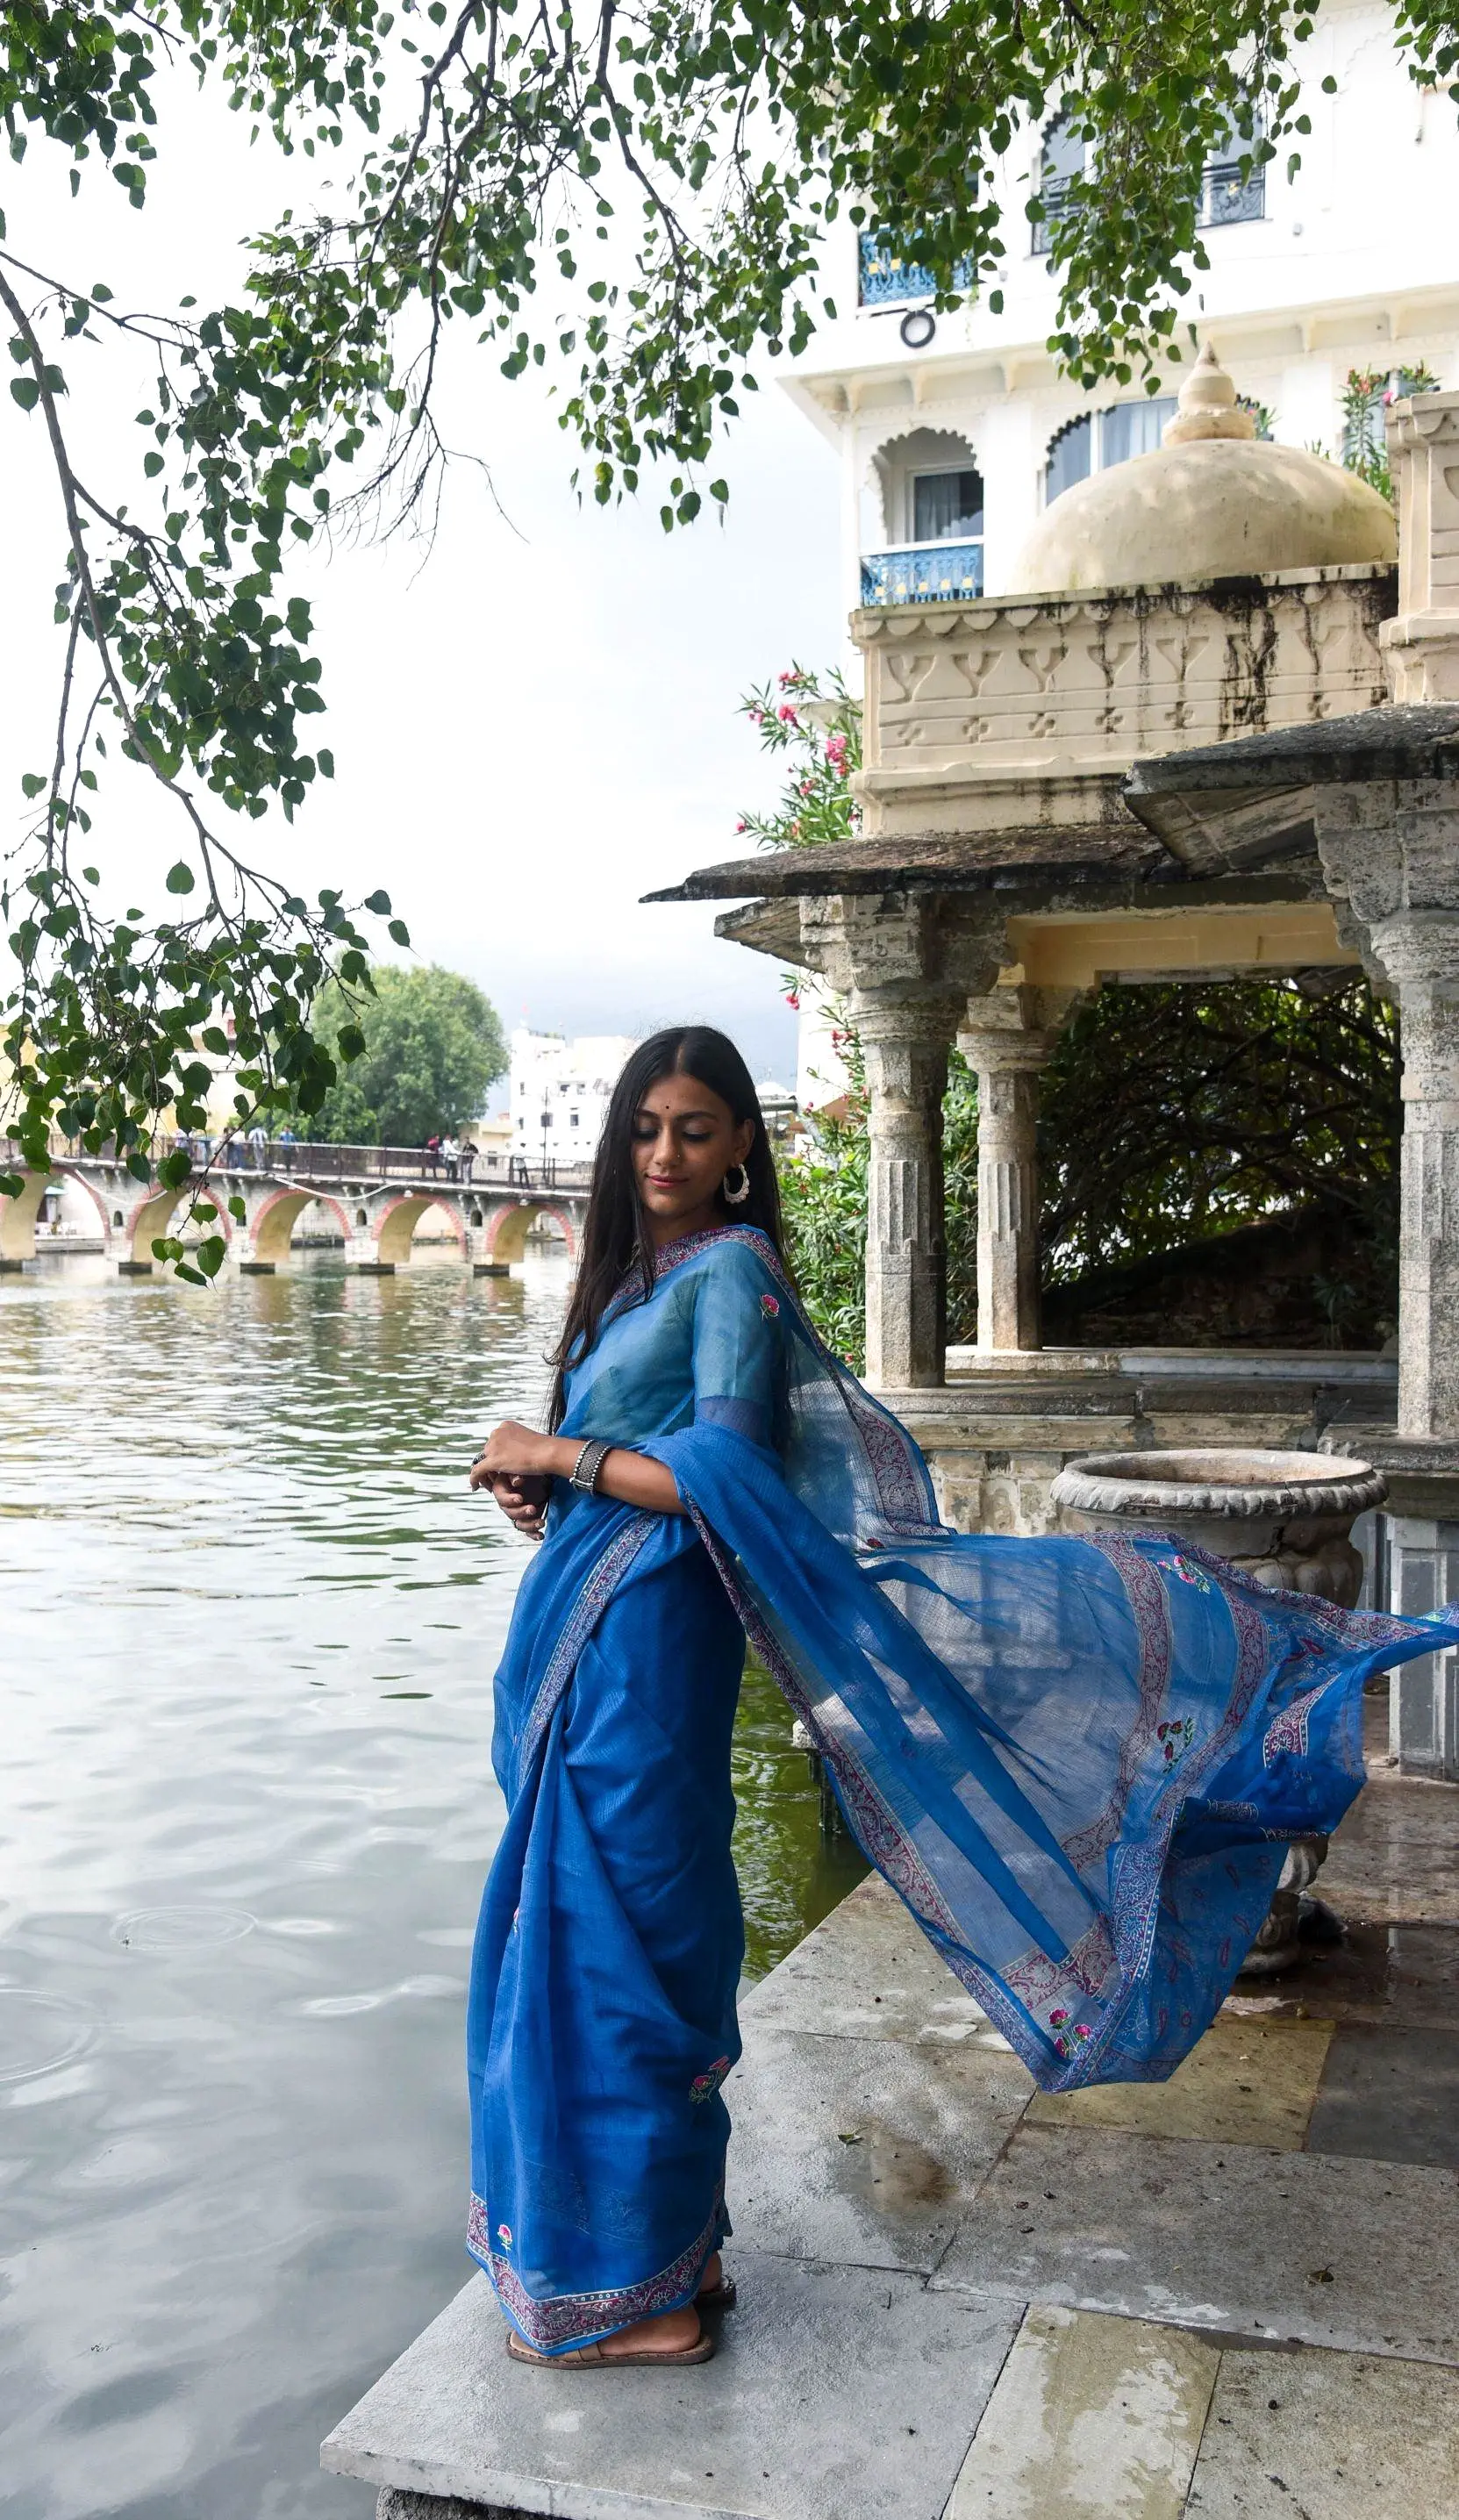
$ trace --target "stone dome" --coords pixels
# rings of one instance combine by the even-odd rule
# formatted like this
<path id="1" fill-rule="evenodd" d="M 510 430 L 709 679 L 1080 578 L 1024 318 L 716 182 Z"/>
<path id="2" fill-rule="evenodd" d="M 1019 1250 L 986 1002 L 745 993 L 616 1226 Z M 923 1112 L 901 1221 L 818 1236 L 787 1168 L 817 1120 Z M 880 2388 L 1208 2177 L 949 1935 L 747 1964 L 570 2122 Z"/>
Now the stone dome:
<path id="1" fill-rule="evenodd" d="M 1234 387 L 1208 342 L 1184 384 L 1161 448 L 1092 475 L 1068 490 L 1047 510 L 1018 556 L 1003 593 L 1008 596 L 1196 582 L 1342 564 L 1393 562 L 1396 557 L 1396 526 L 1391 507 L 1376 491 L 1341 467 L 1297 448 L 1256 440 L 1254 418 L 1237 404 Z"/>

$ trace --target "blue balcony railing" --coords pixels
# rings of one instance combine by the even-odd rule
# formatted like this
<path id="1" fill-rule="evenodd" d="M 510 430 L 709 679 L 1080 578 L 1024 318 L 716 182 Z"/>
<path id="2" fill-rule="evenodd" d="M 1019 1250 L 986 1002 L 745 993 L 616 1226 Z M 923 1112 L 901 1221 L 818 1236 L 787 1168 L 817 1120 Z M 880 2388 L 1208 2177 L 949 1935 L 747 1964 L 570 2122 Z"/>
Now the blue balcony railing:
<path id="1" fill-rule="evenodd" d="M 903 258 L 892 240 L 863 233 L 860 240 L 860 300 L 862 308 L 925 298 L 935 295 L 938 285 L 930 269 Z M 953 286 L 966 292 L 972 289 L 971 264 L 964 262 L 954 267 Z"/>
<path id="2" fill-rule="evenodd" d="M 983 590 L 983 543 L 979 541 L 915 544 L 862 557 L 861 567 L 862 604 L 869 607 L 905 604 L 965 601 L 981 597 Z"/>

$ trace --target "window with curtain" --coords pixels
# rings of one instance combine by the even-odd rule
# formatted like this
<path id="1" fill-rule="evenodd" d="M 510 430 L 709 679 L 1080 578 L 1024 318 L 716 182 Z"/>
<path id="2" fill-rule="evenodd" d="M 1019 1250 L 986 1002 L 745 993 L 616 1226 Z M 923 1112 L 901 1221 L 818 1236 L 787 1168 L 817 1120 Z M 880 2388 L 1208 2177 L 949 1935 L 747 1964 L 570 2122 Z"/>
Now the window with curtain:
<path id="1" fill-rule="evenodd" d="M 914 473 L 911 478 L 911 540 L 915 543 L 963 541 L 982 538 L 984 527 L 984 494 L 982 478 L 975 469 Z"/>
<path id="2" fill-rule="evenodd" d="M 1234 115 L 1228 116 L 1224 132 L 1203 172 L 1200 223 L 1204 225 L 1229 225 L 1265 218 L 1265 166 L 1249 162 L 1243 178 L 1243 160 L 1251 160 L 1263 129 L 1259 112 L 1255 118 L 1251 135 L 1244 137 Z"/>
<path id="3" fill-rule="evenodd" d="M 1105 469 L 1160 448 L 1165 424 L 1176 411 L 1175 397 L 1147 398 L 1112 407 L 1100 415 L 1100 469 Z"/>
<path id="4" fill-rule="evenodd" d="M 1091 418 L 1084 416 L 1071 423 L 1056 435 L 1049 445 L 1045 472 L 1045 505 L 1050 504 L 1065 491 L 1086 477 L 1092 469 L 1093 428 Z"/>
<path id="5" fill-rule="evenodd" d="M 1086 160 L 1085 141 L 1070 127 L 1069 112 L 1065 110 L 1046 127 L 1040 157 L 1038 188 L 1044 216 L 1032 227 L 1031 253 L 1043 254 L 1049 250 L 1048 220 L 1056 215 L 1067 194 L 1070 181 L 1084 172 Z"/>

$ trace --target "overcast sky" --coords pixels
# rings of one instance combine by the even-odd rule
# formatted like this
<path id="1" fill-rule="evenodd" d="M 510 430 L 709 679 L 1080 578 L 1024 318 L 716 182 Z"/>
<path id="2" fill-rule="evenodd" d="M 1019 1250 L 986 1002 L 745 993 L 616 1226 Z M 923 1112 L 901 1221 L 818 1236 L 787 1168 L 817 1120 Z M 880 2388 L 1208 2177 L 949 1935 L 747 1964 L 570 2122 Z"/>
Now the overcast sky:
<path id="1" fill-rule="evenodd" d="M 640 894 L 735 850 L 736 813 L 768 799 L 777 783 L 734 706 L 745 687 L 792 660 L 822 665 L 841 656 L 835 454 L 769 380 L 723 453 L 732 494 L 728 518 L 665 537 L 652 499 L 609 513 L 578 506 L 568 484 L 574 454 L 541 383 L 501 380 L 494 352 L 454 343 L 445 416 L 451 438 L 489 460 L 496 500 L 469 465 L 452 477 L 434 550 L 397 544 L 306 558 L 296 583 L 314 600 L 329 714 L 307 726 L 337 763 L 290 830 L 277 814 L 249 831 L 253 853 L 305 889 L 388 887 L 421 956 L 469 973 L 489 992 L 508 1026 L 637 1032 L 679 1018 L 712 1019 L 735 1033 L 757 1072 L 794 1077 L 793 1024 L 773 961 L 715 940 L 708 908 L 640 908 Z M 241 235 L 318 188 L 321 175 L 261 142 L 250 153 L 243 124 L 178 81 L 164 98 L 160 155 L 140 215 L 98 163 L 75 202 L 38 142 L 11 189 L 9 247 L 25 260 L 85 286 L 106 279 L 120 304 L 167 306 L 190 291 L 203 307 L 236 291 Z M 48 762 L 60 652 L 49 604 L 64 562 L 64 535 L 39 420 L 4 397 L 0 410 L 8 515 L 0 804 L 10 832 L 22 830 L 21 773 Z M 136 495 L 148 370 L 69 344 L 70 426 L 78 467 L 104 498 Z M 179 836 L 144 776 L 119 763 L 101 800 L 93 851 L 110 878 L 156 908 L 159 870 L 179 852 Z"/>

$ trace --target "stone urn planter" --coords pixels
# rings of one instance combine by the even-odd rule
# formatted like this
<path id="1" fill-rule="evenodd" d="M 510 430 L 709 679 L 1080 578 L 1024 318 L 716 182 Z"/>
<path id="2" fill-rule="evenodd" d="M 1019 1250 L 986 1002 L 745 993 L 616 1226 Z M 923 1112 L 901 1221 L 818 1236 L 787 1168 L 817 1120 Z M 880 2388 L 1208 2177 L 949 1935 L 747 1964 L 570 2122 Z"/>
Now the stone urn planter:
<path id="1" fill-rule="evenodd" d="M 1138 1451 L 1083 1457 L 1068 1463 L 1052 1483 L 1052 1499 L 1072 1528 L 1140 1530 L 1199 1544 L 1262 1585 L 1317 1595 L 1348 1609 L 1357 1605 L 1364 1564 L 1349 1536 L 1353 1520 L 1388 1495 L 1384 1475 L 1362 1461 L 1296 1452 L 1233 1449 L 1220 1451 Z M 1244 1965 L 1247 1974 L 1276 1974 L 1303 1957 L 1304 1899 L 1328 1850 L 1325 1836 L 1293 1842 L 1267 1917 Z M 1305 1918 L 1309 1939 L 1332 1939 L 1343 1929 L 1323 1903 L 1307 1898 Z"/>

